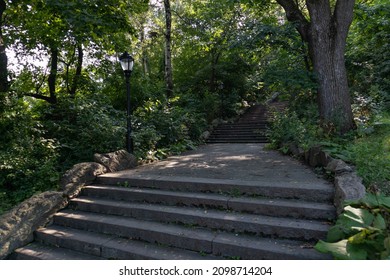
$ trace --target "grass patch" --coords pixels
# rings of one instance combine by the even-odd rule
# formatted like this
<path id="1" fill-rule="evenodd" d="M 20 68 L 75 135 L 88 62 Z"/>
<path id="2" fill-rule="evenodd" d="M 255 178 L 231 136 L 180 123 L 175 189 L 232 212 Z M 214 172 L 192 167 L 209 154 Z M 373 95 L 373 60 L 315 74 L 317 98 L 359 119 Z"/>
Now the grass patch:
<path id="1" fill-rule="evenodd" d="M 310 147 L 319 145 L 334 158 L 338 158 L 355 166 L 358 175 L 362 177 L 364 184 L 369 191 L 376 193 L 378 192 L 388 196 L 390 195 L 390 113 L 386 112 L 377 115 L 375 120 L 368 124 L 360 125 L 358 129 L 347 135 L 339 136 L 325 133 L 314 121 L 315 117 L 314 115 L 310 117 L 300 116 L 293 111 L 285 111 L 276 115 L 269 134 L 271 142 L 270 147 L 278 149 L 284 153 L 289 153 L 289 144 L 294 143 L 304 150 L 308 150 Z"/>
<path id="2" fill-rule="evenodd" d="M 351 162 L 357 167 L 357 172 L 363 179 L 365 185 L 370 189 L 375 192 L 379 191 L 386 195 L 390 195 L 390 116 L 388 115 L 382 119 L 381 123 L 374 126 L 374 131 L 371 133 L 362 137 L 358 138 L 349 145 L 346 149 L 350 152 Z"/>

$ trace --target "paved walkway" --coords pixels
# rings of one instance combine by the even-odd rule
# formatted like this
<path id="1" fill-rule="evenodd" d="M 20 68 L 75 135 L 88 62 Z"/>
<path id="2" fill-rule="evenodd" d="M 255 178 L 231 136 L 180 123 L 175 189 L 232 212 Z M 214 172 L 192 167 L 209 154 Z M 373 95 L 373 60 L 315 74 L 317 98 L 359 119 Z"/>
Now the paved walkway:
<path id="1" fill-rule="evenodd" d="M 56 214 L 51 225 L 36 232 L 36 241 L 17 251 L 15 259 L 180 259 L 221 258 L 232 257 L 244 259 L 321 259 L 330 257 L 315 251 L 312 247 L 317 240 L 325 238 L 329 228 L 329 220 L 335 217 L 335 208 L 330 204 L 334 194 L 332 184 L 318 177 L 310 168 L 291 158 L 265 149 L 263 144 L 212 144 L 201 146 L 196 150 L 158 162 L 129 170 L 101 175 L 92 185 L 85 187 L 79 197 L 72 199 L 70 207 Z"/>
<path id="2" fill-rule="evenodd" d="M 184 153 L 179 156 L 173 156 L 159 162 L 140 166 L 135 169 L 114 173 L 107 174 L 107 176 L 113 177 L 159 177 L 185 177 L 198 178 L 221 179 L 245 181 L 254 181 L 286 183 L 289 185 L 297 185 L 306 184 L 331 187 L 331 184 L 314 173 L 313 170 L 302 163 L 288 156 L 283 155 L 277 151 L 269 150 L 265 149 L 265 144 L 210 144 L 198 147 L 196 150 Z"/>

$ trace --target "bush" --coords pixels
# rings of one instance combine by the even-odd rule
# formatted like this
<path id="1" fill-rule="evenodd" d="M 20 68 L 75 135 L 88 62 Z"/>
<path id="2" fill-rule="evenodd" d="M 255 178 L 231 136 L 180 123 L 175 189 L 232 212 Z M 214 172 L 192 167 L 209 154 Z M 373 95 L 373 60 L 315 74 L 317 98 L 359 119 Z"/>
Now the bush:
<path id="1" fill-rule="evenodd" d="M 149 160 L 160 159 L 170 154 L 176 154 L 188 149 L 193 148 L 194 143 L 198 140 L 205 126 L 205 121 L 201 114 L 198 113 L 191 108 L 185 108 L 179 105 L 179 100 L 170 100 L 169 105 L 157 100 L 149 100 L 142 106 L 138 108 L 134 113 L 134 138 L 137 156 L 141 158 Z"/>
<path id="2" fill-rule="evenodd" d="M 351 260 L 362 259 L 390 259 L 390 197 L 381 196 L 381 195 L 368 194 L 366 197 L 358 201 L 349 202 L 345 207 L 343 212 L 339 217 L 335 225 L 328 231 L 327 242 L 323 241 L 319 241 L 315 247 L 318 251 L 325 253 L 330 253 L 337 259 L 347 259 Z"/>
<path id="3" fill-rule="evenodd" d="M 271 146 L 274 148 L 279 148 L 282 152 L 287 153 L 288 151 L 288 146 L 290 143 L 294 143 L 303 148 L 307 149 L 314 140 L 316 136 L 317 127 L 313 123 L 312 125 L 313 120 L 306 118 L 300 118 L 298 114 L 294 111 L 288 109 L 282 112 L 275 112 L 271 123 L 270 128 L 267 133 L 270 140 Z"/>
<path id="4" fill-rule="evenodd" d="M 94 153 L 101 153 L 114 151 L 125 147 L 125 124 L 126 116 L 121 112 L 116 110 L 103 98 L 97 95 L 86 95 L 73 98 L 61 98 L 56 106 L 47 107 L 43 109 L 44 113 L 44 120 L 45 127 L 48 131 L 48 136 L 53 139 L 57 140 L 59 144 L 60 164 L 60 170 L 64 171 L 68 169 L 73 165 L 80 162 L 91 161 Z"/>
<path id="5" fill-rule="evenodd" d="M 58 143 L 54 140 L 46 137 L 46 133 L 41 123 L 33 119 L 28 106 L 23 100 L 11 95 L 9 98 L 10 103 L 0 117 L 0 213 L 7 210 L 16 204 L 36 193 L 52 189 L 57 189 L 58 185 L 59 173 L 57 169 L 59 153 L 58 152 Z"/>

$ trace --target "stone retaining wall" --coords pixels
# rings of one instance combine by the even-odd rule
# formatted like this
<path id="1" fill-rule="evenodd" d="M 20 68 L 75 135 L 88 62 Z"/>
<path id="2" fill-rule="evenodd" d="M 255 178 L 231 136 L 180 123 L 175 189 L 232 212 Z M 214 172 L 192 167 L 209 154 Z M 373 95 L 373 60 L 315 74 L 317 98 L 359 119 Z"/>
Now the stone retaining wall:
<path id="1" fill-rule="evenodd" d="M 312 167 L 322 167 L 331 172 L 334 176 L 335 195 L 334 202 L 338 214 L 342 213 L 344 206 L 344 202 L 348 200 L 357 200 L 363 198 L 366 194 L 366 189 L 362 182 L 362 179 L 357 174 L 354 167 L 339 159 L 335 159 L 322 150 L 321 146 L 315 146 L 311 148 L 306 152 L 299 148 L 294 144 L 290 144 L 288 147 L 293 156 L 295 156 L 303 160 L 307 164 Z"/>
<path id="2" fill-rule="evenodd" d="M 52 216 L 58 211 L 64 208 L 68 205 L 70 199 L 78 195 L 83 187 L 93 182 L 97 176 L 105 173 L 134 168 L 138 165 L 135 157 L 124 150 L 115 152 L 106 154 L 95 154 L 94 158 L 96 162 L 91 162 L 76 164 L 62 176 L 60 183 L 61 191 L 49 191 L 35 195 L 21 203 L 0 217 L 0 259 L 4 259 L 17 248 L 24 246 L 33 241 L 34 237 L 33 234 L 36 229 L 50 223 Z"/>

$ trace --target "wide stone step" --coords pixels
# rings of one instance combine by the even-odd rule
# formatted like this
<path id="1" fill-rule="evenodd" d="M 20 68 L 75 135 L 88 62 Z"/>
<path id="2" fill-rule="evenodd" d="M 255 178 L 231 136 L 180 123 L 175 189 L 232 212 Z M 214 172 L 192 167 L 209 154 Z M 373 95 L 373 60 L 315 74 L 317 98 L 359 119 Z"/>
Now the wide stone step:
<path id="1" fill-rule="evenodd" d="M 57 224 L 82 230 L 114 235 L 130 239 L 140 240 L 152 243 L 163 244 L 168 244 L 173 247 L 220 256 L 224 256 L 239 257 L 243 259 L 322 259 L 327 257 L 309 248 L 311 245 L 305 242 L 257 237 L 242 236 L 238 234 L 234 234 L 195 228 L 190 228 L 177 225 L 168 224 L 164 224 L 148 221 L 142 221 L 130 218 L 83 212 L 63 211 L 56 215 L 54 221 Z"/>
<path id="2" fill-rule="evenodd" d="M 134 202 L 138 202 L 155 203 L 167 205 L 175 205 L 203 207 L 229 210 L 233 211 L 274 216 L 325 220 L 335 218 L 335 209 L 332 205 L 321 203 L 297 200 L 273 199 L 246 197 L 234 197 L 226 195 L 207 193 L 193 193 L 140 188 L 130 188 L 107 186 L 96 186 L 88 186 L 83 189 L 80 199 L 101 198 L 125 201 Z"/>
<path id="3" fill-rule="evenodd" d="M 214 135 L 209 138 L 209 140 L 213 140 L 214 139 L 218 140 L 222 139 L 233 140 L 267 140 L 267 138 L 266 136 L 253 134 L 254 135 L 245 135 L 227 134 L 222 134 L 218 135 Z"/>
<path id="4" fill-rule="evenodd" d="M 215 128 L 211 135 L 206 142 L 211 144 L 212 143 L 267 143 L 269 142 L 266 136 L 264 136 L 266 130 L 268 126 L 268 118 L 265 106 L 260 105 L 256 105 L 247 109 L 245 113 L 234 123 L 228 123 L 222 124 Z"/>
<path id="5" fill-rule="evenodd" d="M 328 202 L 333 201 L 334 193 L 334 189 L 332 185 L 326 182 L 308 183 L 293 181 L 288 181 L 276 180 L 271 182 L 265 181 L 249 181 L 222 179 L 170 176 L 149 175 L 141 176 L 132 175 L 125 172 L 109 173 L 97 177 L 96 183 L 104 185 L 119 185 L 133 187 L 143 187 L 164 190 L 172 190 L 179 191 L 221 193 L 239 195 L 253 195 L 271 198 L 279 198 L 298 199 L 317 202 Z"/>
<path id="6" fill-rule="evenodd" d="M 208 143 L 211 143 L 212 141 L 225 141 L 228 143 L 263 143 L 269 141 L 265 138 L 259 138 L 251 137 L 253 138 L 245 137 L 215 137 L 208 139 Z M 222 143 L 224 142 L 220 142 Z"/>
<path id="7" fill-rule="evenodd" d="M 55 244 L 51 246 L 36 242 L 28 244 L 24 247 L 15 250 L 9 259 L 16 260 L 101 260 L 102 258 L 91 255 L 78 252 L 64 248 L 60 248 Z"/>
<path id="8" fill-rule="evenodd" d="M 325 238 L 329 227 L 326 223 L 319 221 L 277 217 L 221 211 L 209 209 L 203 209 L 187 207 L 179 207 L 141 203 L 123 202 L 93 198 L 83 199 L 79 198 L 73 200 L 76 210 L 129 217 L 141 220 L 153 221 L 167 223 L 175 223 L 199 226 L 217 230 L 219 229 L 239 233 L 247 233 L 296 239 L 312 240 Z"/>
<path id="9" fill-rule="evenodd" d="M 238 143 L 236 144 L 245 143 L 249 143 L 247 144 L 254 143 L 266 143 L 270 142 L 266 139 L 221 139 L 218 138 L 214 139 L 208 139 L 206 142 L 206 143 L 211 144 L 229 144 L 227 143 L 233 144 Z"/>
<path id="10" fill-rule="evenodd" d="M 89 254 L 93 259 L 95 257 L 105 259 L 118 259 L 135 260 L 139 259 L 148 260 L 194 260 L 215 259 L 215 256 L 207 256 L 203 255 L 199 252 L 184 250 L 177 248 L 168 247 L 150 243 L 120 237 L 113 235 L 109 235 L 91 232 L 58 226 L 52 226 L 40 229 L 36 232 L 36 240 L 46 245 L 56 246 L 85 254 Z"/>
<path id="11" fill-rule="evenodd" d="M 246 137 L 265 137 L 264 134 L 266 132 L 257 130 L 239 131 L 235 131 L 229 130 L 225 131 L 221 130 L 218 130 L 214 132 L 212 136 L 217 137 L 227 136 Z"/>
<path id="12" fill-rule="evenodd" d="M 326 223 L 319 221 L 277 217 L 221 211 L 209 209 L 204 209 L 188 207 L 179 207 L 141 203 L 123 202 L 93 198 L 83 199 L 79 198 L 72 201 L 76 209 L 82 211 L 130 217 L 135 219 L 153 221 L 167 223 L 175 223 L 199 226 L 217 230 L 219 229 L 239 233 L 247 233 L 281 237 L 286 238 L 311 240 L 325 238 L 329 227 Z"/>
<path id="13" fill-rule="evenodd" d="M 240 129 L 266 129 L 268 125 L 268 123 L 267 122 L 263 122 L 259 123 L 255 122 L 257 123 L 245 123 L 227 124 L 223 124 L 215 128 L 216 130 L 221 129 L 235 129 L 239 130 Z"/>

